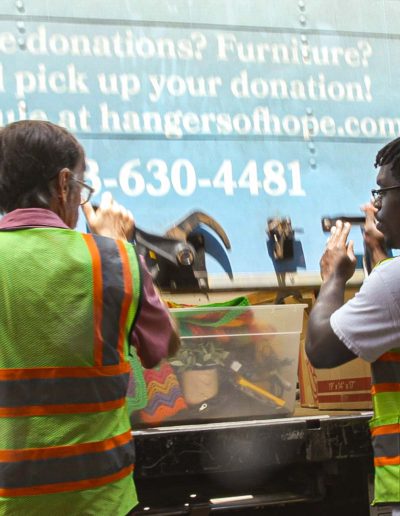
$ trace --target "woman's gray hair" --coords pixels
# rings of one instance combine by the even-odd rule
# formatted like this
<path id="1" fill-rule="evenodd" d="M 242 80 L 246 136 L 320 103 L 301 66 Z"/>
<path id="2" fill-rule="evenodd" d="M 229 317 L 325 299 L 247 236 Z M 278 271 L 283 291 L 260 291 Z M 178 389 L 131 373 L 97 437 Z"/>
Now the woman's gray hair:
<path id="1" fill-rule="evenodd" d="M 47 208 L 54 193 L 54 180 L 63 168 L 72 169 L 76 167 L 80 159 L 84 159 L 84 150 L 74 136 L 65 129 L 50 122 L 44 121 L 20 121 L 8 125 L 0 130 L 0 213 L 6 213 L 18 208 L 27 208 L 32 207 Z"/>

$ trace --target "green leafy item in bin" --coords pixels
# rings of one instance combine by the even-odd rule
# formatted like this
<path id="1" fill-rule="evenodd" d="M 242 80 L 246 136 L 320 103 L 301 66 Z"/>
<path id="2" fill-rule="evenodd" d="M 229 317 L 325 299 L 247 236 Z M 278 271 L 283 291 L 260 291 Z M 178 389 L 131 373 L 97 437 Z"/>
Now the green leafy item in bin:
<path id="1" fill-rule="evenodd" d="M 210 340 L 204 342 L 182 346 L 177 353 L 174 358 L 170 359 L 170 364 L 177 368 L 181 372 L 191 369 L 202 368 L 225 365 L 225 361 L 229 354 L 230 353 Z"/>

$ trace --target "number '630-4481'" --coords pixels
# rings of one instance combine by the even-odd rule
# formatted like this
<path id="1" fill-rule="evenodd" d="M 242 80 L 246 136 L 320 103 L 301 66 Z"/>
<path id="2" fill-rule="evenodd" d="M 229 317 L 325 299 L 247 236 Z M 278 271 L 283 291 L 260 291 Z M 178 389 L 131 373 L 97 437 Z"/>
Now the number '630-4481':
<path id="1" fill-rule="evenodd" d="M 119 187 L 124 194 L 131 197 L 146 195 L 157 197 L 165 196 L 170 192 L 183 197 L 188 197 L 194 194 L 197 190 L 218 189 L 226 196 L 233 196 L 237 190 L 247 190 L 250 196 L 266 195 L 273 196 L 281 196 L 285 194 L 292 196 L 305 196 L 307 192 L 302 188 L 300 164 L 298 160 L 283 164 L 280 160 L 271 159 L 264 162 L 259 166 L 256 160 L 249 160 L 241 170 L 236 171 L 231 159 L 224 159 L 216 171 L 208 177 L 198 175 L 192 162 L 184 158 L 175 159 L 170 165 L 164 160 L 155 158 L 144 161 L 137 158 L 125 162 L 115 178 L 105 178 L 101 172 L 98 163 L 92 159 L 87 159 L 87 169 L 84 177 L 91 182 L 97 194 L 101 192 L 103 187 Z"/>

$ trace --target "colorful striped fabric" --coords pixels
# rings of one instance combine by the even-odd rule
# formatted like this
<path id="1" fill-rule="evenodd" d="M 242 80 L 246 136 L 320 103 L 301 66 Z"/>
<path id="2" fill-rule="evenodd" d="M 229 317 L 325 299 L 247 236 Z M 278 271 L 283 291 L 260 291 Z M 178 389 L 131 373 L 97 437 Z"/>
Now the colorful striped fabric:
<path id="1" fill-rule="evenodd" d="M 168 362 L 164 362 L 157 368 L 149 370 L 144 370 L 144 376 L 147 387 L 148 404 L 140 413 L 140 417 L 143 422 L 152 425 L 157 424 L 187 408 L 187 406 L 182 394 L 178 380 L 172 368 Z"/>

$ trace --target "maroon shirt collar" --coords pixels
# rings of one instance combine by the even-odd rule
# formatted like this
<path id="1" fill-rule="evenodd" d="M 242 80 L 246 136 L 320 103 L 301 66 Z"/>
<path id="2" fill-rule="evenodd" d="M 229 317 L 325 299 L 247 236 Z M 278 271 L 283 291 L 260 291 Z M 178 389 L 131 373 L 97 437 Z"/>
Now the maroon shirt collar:
<path id="1" fill-rule="evenodd" d="M 28 208 L 24 209 L 17 209 L 6 214 L 0 221 L 0 230 L 7 230 L 27 228 L 48 227 L 67 229 L 71 229 L 59 218 L 57 214 L 50 210 L 39 208 Z"/>

